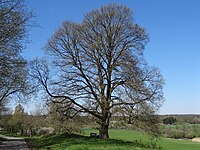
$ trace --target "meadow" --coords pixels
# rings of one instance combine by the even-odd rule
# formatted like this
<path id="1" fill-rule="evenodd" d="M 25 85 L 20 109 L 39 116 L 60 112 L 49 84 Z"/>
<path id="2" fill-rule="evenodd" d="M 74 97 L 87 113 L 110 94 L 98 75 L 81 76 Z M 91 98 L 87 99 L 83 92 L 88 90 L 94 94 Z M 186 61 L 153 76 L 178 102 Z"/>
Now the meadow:
<path id="1" fill-rule="evenodd" d="M 200 148 L 200 143 L 194 142 L 190 140 L 186 139 L 179 140 L 175 139 L 171 139 L 162 137 L 160 138 L 156 141 L 152 142 L 151 137 L 146 134 L 142 132 L 127 130 L 110 130 L 109 132 L 110 136 L 110 140 L 105 140 L 94 138 L 90 138 L 89 135 L 92 132 L 98 132 L 95 130 L 87 129 L 83 131 L 82 135 L 67 134 L 57 135 L 47 136 L 49 137 L 32 138 L 31 141 L 29 139 L 29 144 L 35 145 L 36 149 L 43 150 L 47 149 L 58 150 L 149 150 L 154 149 L 155 144 L 154 142 L 156 142 L 156 148 L 158 149 L 169 150 L 199 150 Z"/>

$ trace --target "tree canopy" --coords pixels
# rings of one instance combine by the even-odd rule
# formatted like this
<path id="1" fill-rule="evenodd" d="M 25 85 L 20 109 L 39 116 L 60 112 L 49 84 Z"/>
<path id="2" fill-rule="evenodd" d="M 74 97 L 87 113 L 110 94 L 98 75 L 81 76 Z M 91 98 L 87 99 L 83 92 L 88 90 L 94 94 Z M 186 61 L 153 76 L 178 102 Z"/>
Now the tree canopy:
<path id="1" fill-rule="evenodd" d="M 119 115 L 125 112 L 130 112 L 133 114 L 142 115 L 145 109 L 152 110 L 157 110 L 162 103 L 163 97 L 162 89 L 163 87 L 163 78 L 158 68 L 148 66 L 144 58 L 143 54 L 146 43 L 149 41 L 148 35 L 144 29 L 134 22 L 133 17 L 133 12 L 127 7 L 114 4 L 109 4 L 111 5 L 104 6 L 85 15 L 81 23 L 77 23 L 66 21 L 63 24 L 54 34 L 49 40 L 46 49 L 50 56 L 50 62 L 54 65 L 53 78 L 51 78 L 50 69 L 45 61 L 36 60 L 32 62 L 32 77 L 38 81 L 43 87 L 46 92 L 53 98 L 62 98 L 64 103 L 72 103 L 77 112 L 88 113 L 97 118 L 97 122 L 100 124 L 99 130 L 102 138 L 109 138 L 108 130 L 110 119 L 112 115 Z M 152 114 L 157 111 L 146 111 Z"/>

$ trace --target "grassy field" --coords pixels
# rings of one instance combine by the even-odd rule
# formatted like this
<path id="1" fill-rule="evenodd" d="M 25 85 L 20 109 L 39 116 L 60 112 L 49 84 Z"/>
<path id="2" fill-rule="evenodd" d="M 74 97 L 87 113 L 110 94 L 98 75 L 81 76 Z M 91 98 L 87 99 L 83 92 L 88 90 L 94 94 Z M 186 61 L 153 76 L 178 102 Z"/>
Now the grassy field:
<path id="1" fill-rule="evenodd" d="M 91 138 L 88 137 L 91 132 L 98 132 L 94 130 L 84 130 L 84 131 L 83 135 L 59 135 L 40 138 L 34 138 L 32 139 L 33 145 L 35 145 L 38 149 L 42 150 L 46 149 L 57 150 L 151 150 L 150 145 L 150 137 L 143 133 L 138 132 L 134 131 L 124 130 L 110 130 L 109 132 L 111 140 L 106 140 Z M 200 143 L 196 143 L 189 140 L 176 140 L 164 138 L 160 138 L 157 144 L 164 148 L 162 149 L 165 150 L 199 150 L 200 148 Z"/>
<path id="2" fill-rule="evenodd" d="M 37 149 L 43 150 L 47 149 L 56 150 L 150 150 L 144 145 L 136 144 L 129 141 L 118 140 L 114 140 L 110 139 L 111 140 L 105 140 L 93 138 L 85 137 L 87 136 L 75 135 L 70 135 L 62 134 L 64 135 L 46 137 L 44 138 L 36 138 L 32 139 L 33 145 L 35 145 Z"/>
<path id="3" fill-rule="evenodd" d="M 90 133 L 93 132 L 97 132 L 98 134 L 98 131 L 89 129 L 84 129 L 82 135 L 72 135 L 74 134 L 68 135 L 70 134 L 57 135 L 46 137 L 36 137 L 28 140 L 30 145 L 34 145 L 35 149 L 44 150 L 49 150 L 47 149 L 54 150 L 151 150 L 150 146 L 150 137 L 146 134 L 141 132 L 126 130 L 109 130 L 110 140 L 105 140 L 93 138 L 89 138 Z M 182 140 L 170 139 L 161 137 L 157 142 L 157 145 L 163 148 L 163 150 L 200 150 L 200 143 L 193 142 L 190 140 Z M 7 134 L 3 132 L 2 132 L 0 133 Z"/>
<path id="4" fill-rule="evenodd" d="M 186 140 L 188 139 L 182 140 L 170 139 L 161 137 L 158 141 L 157 144 L 161 146 L 165 150 L 200 150 L 200 143 L 194 142 L 190 141 L 192 140 Z M 150 141 L 150 137 L 147 134 L 134 131 L 124 130 L 110 130 L 110 138 L 113 139 L 121 139 L 127 141 L 132 141 L 140 139 L 144 143 L 148 143 Z M 89 135 L 89 134 L 91 130 L 86 130 L 84 131 L 85 135 Z M 93 132 L 95 132 L 94 130 Z"/>
<path id="5" fill-rule="evenodd" d="M 159 141 L 159 142 L 161 146 L 162 146 L 164 150 L 200 150 L 200 143 L 193 142 L 188 140 L 182 140 L 168 139 L 164 139 L 164 138 Z"/>

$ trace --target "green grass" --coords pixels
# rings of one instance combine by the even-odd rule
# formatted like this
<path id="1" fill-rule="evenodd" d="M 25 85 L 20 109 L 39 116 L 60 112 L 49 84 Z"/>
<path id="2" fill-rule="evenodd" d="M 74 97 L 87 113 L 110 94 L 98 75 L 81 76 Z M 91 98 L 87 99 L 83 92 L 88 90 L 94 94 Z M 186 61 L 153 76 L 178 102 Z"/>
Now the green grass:
<path id="1" fill-rule="evenodd" d="M 200 143 L 189 141 L 191 140 L 181 140 L 171 139 L 161 138 L 160 142 L 159 140 L 160 145 L 165 149 L 163 150 L 200 150 Z"/>
<path id="2" fill-rule="evenodd" d="M 0 144 L 1 146 L 2 142 L 6 140 L 7 139 L 5 139 L 1 137 L 0 138 Z M 6 133 L 0 130 L 0 134 L 3 133 Z M 4 135 L 5 135 L 6 134 L 4 134 Z"/>
<path id="3" fill-rule="evenodd" d="M 17 134 L 15 133 L 11 133 L 7 131 L 3 130 L 0 130 L 0 134 L 8 136 L 12 136 L 13 137 L 17 136 Z M 19 136 L 20 135 L 18 135 L 18 136 Z"/>
<path id="4" fill-rule="evenodd" d="M 32 141 L 36 148 L 42 150 L 48 149 L 57 150 L 150 150 L 145 145 L 133 143 L 129 141 L 117 140 L 109 139 L 111 140 L 106 140 L 94 138 L 90 138 L 86 136 L 77 135 L 69 134 L 63 134 L 61 135 L 57 135 L 48 137 L 38 138 L 33 138 Z"/>
<path id="5" fill-rule="evenodd" d="M 47 149 L 54 150 L 149 150 L 152 148 L 149 148 L 150 138 L 148 135 L 142 132 L 133 131 L 129 130 L 109 130 L 110 140 L 105 140 L 94 138 L 89 138 L 89 134 L 92 132 L 98 132 L 99 131 L 88 129 L 83 130 L 83 135 L 66 134 L 50 136 L 48 137 L 35 137 L 31 139 L 32 144 L 37 148 L 35 149 L 44 150 L 49 150 Z M 162 147 L 163 147 L 163 150 L 200 150 L 200 143 L 193 142 L 190 140 L 178 140 L 165 138 L 161 137 L 158 141 L 157 144 Z"/>
<path id="6" fill-rule="evenodd" d="M 5 130 L 0 130 L 0 134 L 7 136 L 13 137 L 17 137 L 26 138 L 28 136 L 22 136 L 19 134 L 12 132 L 14 133 L 11 133 Z"/>
<path id="7" fill-rule="evenodd" d="M 182 140 L 170 139 L 161 137 L 158 141 L 157 144 L 161 146 L 165 150 L 200 150 L 200 143 L 194 142 L 190 141 L 192 140 L 186 140 L 188 139 Z M 147 134 L 141 132 L 125 130 L 110 130 L 109 132 L 111 140 L 112 139 L 121 139 L 127 141 L 132 141 L 136 140 L 141 139 L 143 143 L 149 143 L 147 142 L 151 139 L 150 138 Z M 98 132 L 94 130 L 84 130 L 84 134 L 87 135 L 89 135 L 90 132 Z"/>
<path id="8" fill-rule="evenodd" d="M 113 130 L 109 130 L 109 135 L 111 139 L 117 139 L 127 141 L 132 141 L 140 139 L 145 142 L 148 142 L 149 141 L 151 137 L 146 134 L 147 133 L 135 131 L 129 130 L 117 130 L 111 129 Z M 89 136 L 91 132 L 95 132 L 98 133 L 98 130 L 85 129 L 84 131 L 83 129 L 83 135 L 88 136 Z"/>

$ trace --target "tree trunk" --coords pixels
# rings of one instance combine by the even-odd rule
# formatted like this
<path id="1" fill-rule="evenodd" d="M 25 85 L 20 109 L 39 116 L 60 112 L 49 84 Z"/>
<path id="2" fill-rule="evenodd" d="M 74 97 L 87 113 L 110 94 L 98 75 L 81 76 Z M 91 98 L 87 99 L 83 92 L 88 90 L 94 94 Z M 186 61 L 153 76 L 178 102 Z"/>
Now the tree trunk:
<path id="1" fill-rule="evenodd" d="M 100 137 L 104 139 L 108 139 L 109 138 L 108 129 L 108 125 L 101 125 L 100 132 Z"/>
<path id="2" fill-rule="evenodd" d="M 23 136 L 24 132 L 24 131 L 21 127 L 20 131 L 20 135 Z"/>
<path id="3" fill-rule="evenodd" d="M 108 139 L 109 137 L 108 131 L 109 127 L 109 118 L 108 118 L 104 120 L 103 119 L 100 125 L 100 130 L 99 128 L 100 136 L 100 137 L 104 139 Z"/>
<path id="4" fill-rule="evenodd" d="M 31 131 L 29 131 L 30 133 L 30 139 L 32 137 L 32 133 L 33 133 L 31 126 L 29 130 Z"/>

